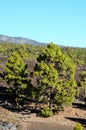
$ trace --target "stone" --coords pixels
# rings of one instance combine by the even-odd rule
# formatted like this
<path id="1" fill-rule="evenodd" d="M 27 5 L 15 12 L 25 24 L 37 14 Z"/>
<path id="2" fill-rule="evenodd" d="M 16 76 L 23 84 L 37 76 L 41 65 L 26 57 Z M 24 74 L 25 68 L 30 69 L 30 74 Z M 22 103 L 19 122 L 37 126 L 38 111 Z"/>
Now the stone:
<path id="1" fill-rule="evenodd" d="M 14 124 L 10 123 L 8 123 L 0 121 L 0 130 L 17 130 L 16 126 Z"/>

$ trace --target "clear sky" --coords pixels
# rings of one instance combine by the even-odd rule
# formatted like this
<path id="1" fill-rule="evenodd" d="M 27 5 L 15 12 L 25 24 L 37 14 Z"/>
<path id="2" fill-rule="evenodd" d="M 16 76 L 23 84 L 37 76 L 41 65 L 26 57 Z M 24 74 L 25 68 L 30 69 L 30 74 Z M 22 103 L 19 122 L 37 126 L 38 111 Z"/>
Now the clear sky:
<path id="1" fill-rule="evenodd" d="M 57 44 L 61 45 L 82 47 L 86 47 L 86 0 L 0 0 L 0 34 L 2 34 L 10 36 L 20 36 L 36 40 L 42 42 L 48 43 L 52 41 Z"/>

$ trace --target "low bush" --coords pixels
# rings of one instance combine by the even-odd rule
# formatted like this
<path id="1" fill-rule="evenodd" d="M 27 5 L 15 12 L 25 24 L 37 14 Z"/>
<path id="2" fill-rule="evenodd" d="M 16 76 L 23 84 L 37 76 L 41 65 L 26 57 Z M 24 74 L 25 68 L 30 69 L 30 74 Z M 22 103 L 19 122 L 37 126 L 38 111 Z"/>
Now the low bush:
<path id="1" fill-rule="evenodd" d="M 45 108 L 41 110 L 41 115 L 45 117 L 48 117 L 53 116 L 53 112 L 49 110 L 51 109 L 48 107 Z"/>
<path id="2" fill-rule="evenodd" d="M 74 128 L 74 130 L 83 130 L 82 127 L 83 126 L 79 123 L 77 123 Z"/>

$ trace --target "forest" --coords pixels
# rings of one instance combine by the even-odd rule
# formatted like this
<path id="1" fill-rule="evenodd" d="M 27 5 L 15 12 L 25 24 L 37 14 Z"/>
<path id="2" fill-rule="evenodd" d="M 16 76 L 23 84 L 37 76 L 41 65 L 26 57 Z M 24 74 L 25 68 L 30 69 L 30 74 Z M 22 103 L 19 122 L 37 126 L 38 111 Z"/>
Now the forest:
<path id="1" fill-rule="evenodd" d="M 59 46 L 55 44 L 52 42 L 47 45 L 43 45 L 21 44 L 11 43 L 1 42 L 0 45 L 0 87 L 5 88 L 6 88 L 7 99 L 7 105 L 11 104 L 10 105 L 12 109 L 13 108 L 20 110 L 20 109 L 24 109 L 24 107 L 28 107 L 28 111 L 30 112 L 34 111 L 40 115 L 46 117 L 52 116 L 53 115 L 59 111 L 63 110 L 65 106 L 72 105 L 76 99 L 77 100 L 84 101 L 86 105 L 86 48 L 79 48 Z M 34 106 L 30 105 L 34 102 Z"/>

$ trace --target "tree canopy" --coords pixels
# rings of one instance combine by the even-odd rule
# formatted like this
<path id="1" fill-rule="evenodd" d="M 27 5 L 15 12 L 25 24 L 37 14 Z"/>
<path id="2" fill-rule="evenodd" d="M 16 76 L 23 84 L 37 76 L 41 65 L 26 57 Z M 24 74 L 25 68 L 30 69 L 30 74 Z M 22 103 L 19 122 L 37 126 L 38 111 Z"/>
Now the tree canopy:
<path id="1" fill-rule="evenodd" d="M 39 90 L 39 94 L 41 98 L 41 100 L 46 101 L 47 104 L 50 109 L 52 110 L 52 107 L 57 106 L 62 106 L 67 104 L 71 104 L 73 101 L 75 93 L 75 85 L 76 85 L 74 80 L 75 70 L 75 66 L 67 55 L 62 53 L 62 52 L 59 47 L 52 43 L 50 43 L 42 52 L 39 56 L 37 60 L 38 60 L 38 62 L 34 69 L 34 71 L 33 75 L 36 76 L 37 84 L 37 89 Z"/>

